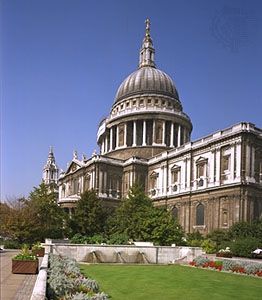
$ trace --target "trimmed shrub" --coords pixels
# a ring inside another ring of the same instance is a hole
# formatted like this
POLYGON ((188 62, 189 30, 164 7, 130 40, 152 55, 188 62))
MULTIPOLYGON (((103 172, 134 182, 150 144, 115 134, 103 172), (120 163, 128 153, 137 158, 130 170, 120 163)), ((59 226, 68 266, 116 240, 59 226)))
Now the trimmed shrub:
POLYGON ((258 248, 259 248, 260 243, 258 239, 254 238, 250 237, 252 238, 244 238, 235 240, 231 245, 231 250, 234 256, 251 258, 252 256, 252 251, 253 251, 258 248))

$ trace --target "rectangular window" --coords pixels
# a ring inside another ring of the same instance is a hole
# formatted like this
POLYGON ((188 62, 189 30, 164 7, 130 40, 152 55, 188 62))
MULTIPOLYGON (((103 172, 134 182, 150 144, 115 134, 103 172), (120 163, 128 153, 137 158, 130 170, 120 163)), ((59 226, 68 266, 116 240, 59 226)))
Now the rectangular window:
POLYGON ((204 177, 204 173, 205 165, 206 164, 202 163, 198 165, 197 166, 197 178, 204 177))

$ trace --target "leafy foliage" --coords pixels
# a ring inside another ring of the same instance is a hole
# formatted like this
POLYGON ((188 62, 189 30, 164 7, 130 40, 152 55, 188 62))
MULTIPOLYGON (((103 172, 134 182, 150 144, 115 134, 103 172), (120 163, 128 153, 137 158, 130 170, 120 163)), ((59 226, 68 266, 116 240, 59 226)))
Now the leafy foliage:
POLYGON ((217 251, 225 246, 226 248, 226 243, 227 245, 230 240, 229 235, 228 237, 228 232, 224 230, 223 230, 218 229, 213 231, 207 235, 207 238, 213 241, 216 245, 216 249, 217 251))
POLYGON ((37 257, 30 252, 29 247, 28 245, 24 244, 19 254, 14 257, 13 259, 16 260, 37 260, 37 257))
POLYGON ((248 257, 251 258, 252 256, 252 251, 253 251, 258 248, 262 247, 262 244, 259 239, 251 237, 247 237, 245 238, 239 238, 233 242, 231 244, 231 250, 234 256, 244 257, 248 257))
POLYGON ((204 239, 203 235, 198 231, 195 231, 191 233, 188 233, 186 237, 187 245, 191 246, 192 247, 201 247, 201 245, 204 239))
POLYGON ((69 219, 68 225, 72 232, 72 235, 79 233, 85 236, 93 236, 96 234, 101 234, 104 230, 105 223, 106 217, 106 213, 102 206, 101 202, 96 195, 95 191, 91 190, 82 193, 80 200, 77 203, 75 210, 75 212, 70 220, 69 219))
POLYGON ((135 185, 130 190, 127 197, 123 199, 114 216, 109 221, 109 235, 115 234, 120 235, 126 235, 130 239, 140 241, 150 241, 156 244, 169 245, 172 243, 180 243, 183 236, 183 232, 181 227, 173 217, 172 214, 165 209, 161 208, 157 208, 153 206, 152 202, 145 194, 141 186, 135 185))
POLYGON ((107 243, 115 245, 127 245, 129 240, 129 238, 127 234, 125 233, 114 233, 110 235, 108 240, 107 243))
POLYGON ((201 244, 201 246, 203 249, 207 254, 211 254, 216 252, 216 243, 214 242, 210 239, 205 239, 201 244))
POLYGON ((15 200, 9 203, 4 205, 4 212, 0 212, 4 219, 4 222, 1 222, 1 235, 14 241, 16 241, 20 244, 25 243, 32 243, 39 240, 44 241, 45 238, 61 238, 64 232, 62 224, 66 216, 61 208, 56 204, 56 193, 43 183, 42 183, 30 193, 28 199, 23 198, 15 200))

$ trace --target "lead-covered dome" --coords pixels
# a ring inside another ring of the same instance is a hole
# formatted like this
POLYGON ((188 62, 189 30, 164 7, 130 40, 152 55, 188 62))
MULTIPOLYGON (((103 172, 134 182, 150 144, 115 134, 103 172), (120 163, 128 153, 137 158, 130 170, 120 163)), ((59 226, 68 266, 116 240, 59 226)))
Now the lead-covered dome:
POLYGON ((179 101, 179 97, 177 91, 173 82, 171 78, 167 74, 160 70, 154 67, 155 66, 142 66, 137 70, 128 76, 122 83, 118 89, 117 94, 116 92, 115 102, 119 101, 130 96, 144 94, 159 94, 168 96, 175 99, 179 101))

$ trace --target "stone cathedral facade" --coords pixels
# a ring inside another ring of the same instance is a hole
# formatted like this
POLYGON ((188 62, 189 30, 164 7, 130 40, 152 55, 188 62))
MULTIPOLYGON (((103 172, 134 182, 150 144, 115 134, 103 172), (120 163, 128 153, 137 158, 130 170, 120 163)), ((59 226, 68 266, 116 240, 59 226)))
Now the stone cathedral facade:
POLYGON ((100 154, 95 153, 89 158, 84 157, 80 159, 75 151, 66 171, 61 173, 58 181, 59 189, 59 196, 58 203, 71 214, 81 193, 89 189, 94 189, 105 205, 117 206, 120 200, 127 195, 128 190, 135 183, 141 183, 156 206, 164 206, 173 211, 174 217, 178 219, 186 232, 197 230, 204 234, 218 228, 227 229, 234 223, 240 221, 249 221, 262 217, 262 130, 251 123, 243 122, 213 133, 198 140, 191 141, 192 124, 190 118, 184 111, 175 86, 171 78, 164 72, 156 68, 155 61, 155 52, 150 32, 150 22, 146 20, 146 30, 139 56, 139 67, 123 81, 118 90, 109 116, 100 122, 97 135, 97 142, 100 148, 100 154))

